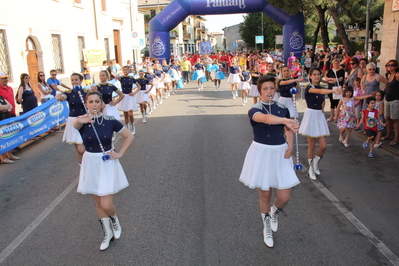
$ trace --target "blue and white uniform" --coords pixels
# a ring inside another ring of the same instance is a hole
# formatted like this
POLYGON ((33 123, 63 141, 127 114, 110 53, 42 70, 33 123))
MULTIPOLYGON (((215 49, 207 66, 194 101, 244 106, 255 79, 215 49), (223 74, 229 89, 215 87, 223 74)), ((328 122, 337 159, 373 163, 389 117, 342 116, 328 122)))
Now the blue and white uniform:
POLYGON ((241 80, 238 87, 239 90, 246 90, 250 89, 251 86, 250 85, 248 81, 249 81, 250 77, 250 72, 246 71, 242 71, 241 74, 244 77, 240 77, 241 80))
POLYGON ((238 66, 230 66, 230 73, 228 79, 228 83, 233 84, 239 83, 241 80, 239 74, 238 75, 240 67, 238 66))
POLYGON ((117 120, 114 117, 102 114, 101 116, 95 119, 94 123, 88 123, 83 125, 79 130, 81 136, 86 150, 83 155, 77 192, 84 194, 93 194, 99 196, 103 196, 115 194, 129 185, 126 176, 118 159, 115 159, 104 161, 102 159, 103 154, 100 148, 98 140, 92 127, 94 126, 106 153, 112 149, 112 137, 114 132, 121 133, 125 127, 117 120))
MULTIPOLYGON (((63 93, 66 97, 69 107, 69 116, 67 120, 66 125, 64 132, 62 141, 67 143, 74 144, 82 144, 83 142, 82 138, 78 131, 73 125, 73 123, 79 115, 80 116, 86 114, 86 111, 84 106, 77 91, 70 90, 70 91, 63 93)), ((86 95, 88 91, 84 89, 80 91, 84 99, 86 99, 86 95)))
POLYGON ((129 95, 132 91, 135 83, 137 82, 136 79, 130 76, 122 76, 121 78, 120 76, 120 81, 122 89, 122 93, 124 94, 124 98, 120 101, 118 105, 118 109, 124 112, 133 111, 137 111, 138 109, 135 97, 129 95))
MULTIPOLYGON (((317 138, 325 136, 329 136, 330 134, 326 119, 322 110, 322 105, 325 98, 323 94, 311 93, 309 91, 314 88, 310 85, 308 85, 305 90, 305 97, 307 108, 305 111, 298 133, 303 135, 307 137, 317 138)), ((323 89, 319 85, 314 87, 318 89, 323 89)))
POLYGON ((200 63, 198 63, 194 65, 195 72, 194 72, 193 76, 193 80, 197 80, 203 78, 201 77, 205 76, 204 69, 204 65, 200 63))
MULTIPOLYGON (((156 95, 156 91, 158 83, 158 79, 157 79, 155 74, 153 73, 145 73, 145 78, 149 80, 149 82, 153 84, 153 87, 150 93, 150 94, 155 95, 156 95)), ((147 90, 151 88, 151 86, 149 83, 146 88, 147 90)))
POLYGON ((259 113, 266 114, 272 114, 276 116, 288 118, 290 117, 289 111, 285 106, 278 102, 265 103, 261 101, 251 107, 248 113, 251 125, 253 129, 254 139, 246 155, 243 167, 239 180, 251 188, 258 188, 267 191, 271 188, 282 189, 288 189, 300 183, 294 171, 292 158, 285 159, 284 154, 288 147, 285 137, 285 124, 271 125, 263 123, 258 123, 253 120, 254 116, 259 113))
POLYGON ((255 97, 259 97, 260 95, 257 88, 257 83, 258 79, 262 76, 262 73, 260 72, 251 72, 251 82, 252 84, 249 92, 249 96, 255 97))
POLYGON ((148 79, 144 78, 139 78, 135 80, 137 81, 137 82, 140 86, 141 87, 139 92, 135 95, 136 99, 136 102, 140 104, 141 103, 145 102, 149 102, 150 101, 149 96, 149 94, 145 93, 147 90, 147 85, 152 86, 148 84, 151 82, 148 79))
POLYGON ((96 85, 97 89, 102 95, 103 100, 106 106, 103 111, 104 115, 109 115, 115 117, 115 119, 119 120, 120 118, 119 110, 118 110, 117 106, 113 106, 109 105, 109 102, 111 102, 113 93, 117 91, 118 89, 117 87, 109 83, 101 84, 96 85))
POLYGON ((296 82, 284 85, 280 85, 281 81, 286 81, 291 79, 283 79, 285 78, 278 80, 278 89, 280 93, 280 97, 279 97, 278 101, 283 104, 289 109, 291 117, 294 117, 294 110, 293 105, 292 94, 290 93, 290 89, 296 87, 296 82))

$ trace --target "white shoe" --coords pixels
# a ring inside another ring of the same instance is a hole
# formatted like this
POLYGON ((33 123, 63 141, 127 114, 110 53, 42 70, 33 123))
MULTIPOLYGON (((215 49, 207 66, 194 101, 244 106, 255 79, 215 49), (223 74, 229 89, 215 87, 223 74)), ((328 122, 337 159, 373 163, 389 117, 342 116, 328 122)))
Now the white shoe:
POLYGON ((201 90, 199 86, 198 89, 199 92, 201 90))
POLYGON ((108 248, 109 246, 109 242, 113 240, 114 237, 113 232, 111 228, 111 225, 110 218, 106 217, 108 218, 103 218, 99 220, 101 224, 104 233, 104 237, 102 242, 100 246, 100 250, 104 250, 108 248))
POLYGON ((131 122, 131 132, 134 136, 136 131, 134 121, 132 124, 131 122))
POLYGON ((143 123, 146 123, 146 117, 143 117, 143 121, 142 119, 143 123))
POLYGON ((116 213, 114 216, 110 216, 111 223, 112 225, 112 229, 114 236, 115 239, 119 239, 121 235, 122 230, 120 224, 118 217, 117 218, 116 213))
POLYGON ((270 248, 274 246, 273 236, 273 232, 271 228, 271 218, 269 214, 266 214, 264 220, 264 230, 263 228, 264 243, 270 248))
POLYGON ((314 171, 316 175, 320 175, 320 172, 318 164, 322 157, 320 157, 316 155, 314 159, 313 160, 313 165, 314 171))
POLYGON ((273 232, 277 232, 278 228, 278 215, 280 212, 285 216, 287 215, 283 209, 278 209, 274 204, 271 208, 270 214, 271 218, 271 227, 273 232))
POLYGON ((308 174, 309 172, 309 178, 313 180, 316 180, 317 179, 314 171, 314 168, 313 163, 314 165, 313 159, 308 159, 309 163, 309 169, 308 174))

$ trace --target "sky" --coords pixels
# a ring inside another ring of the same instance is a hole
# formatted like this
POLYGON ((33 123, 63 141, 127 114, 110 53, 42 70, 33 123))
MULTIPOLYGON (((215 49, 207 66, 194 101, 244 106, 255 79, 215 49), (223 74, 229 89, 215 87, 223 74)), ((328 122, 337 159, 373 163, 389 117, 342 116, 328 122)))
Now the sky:
POLYGON ((206 28, 208 28, 208 32, 218 32, 223 33, 223 28, 241 23, 244 20, 243 17, 244 14, 230 14, 226 15, 207 15, 203 17, 207 20, 206 23, 206 28))

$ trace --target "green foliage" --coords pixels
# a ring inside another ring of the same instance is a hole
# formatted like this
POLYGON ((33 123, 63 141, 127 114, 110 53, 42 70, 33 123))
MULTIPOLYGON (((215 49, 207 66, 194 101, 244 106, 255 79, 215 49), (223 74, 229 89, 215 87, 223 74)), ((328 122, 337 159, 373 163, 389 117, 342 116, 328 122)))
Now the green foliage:
POLYGON ((350 43, 351 49, 353 52, 354 54, 356 51, 363 52, 364 50, 364 43, 362 42, 357 42, 351 41, 350 43))
POLYGON ((275 48, 275 35, 282 35, 282 27, 273 21, 268 17, 259 13, 251 13, 244 16, 244 22, 240 24, 239 28, 239 32, 243 41, 247 44, 249 48, 260 48, 260 43, 256 47, 255 40, 255 36, 259 36, 262 35, 262 22, 261 18, 263 17, 263 30, 264 42, 263 46, 265 49, 270 48, 275 48))

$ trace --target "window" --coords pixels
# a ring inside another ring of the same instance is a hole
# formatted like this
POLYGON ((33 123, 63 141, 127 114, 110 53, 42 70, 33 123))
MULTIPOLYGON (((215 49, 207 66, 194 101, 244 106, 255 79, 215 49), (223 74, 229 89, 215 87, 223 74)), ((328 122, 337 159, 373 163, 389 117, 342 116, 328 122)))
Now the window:
POLYGON ((104 38, 104 47, 106 55, 107 62, 108 61, 110 61, 109 46, 109 40, 108 38, 104 38))
POLYGON ((83 36, 78 36, 79 58, 81 65, 83 66, 84 57, 83 53, 83 49, 85 49, 85 41, 83 36))
POLYGON ((360 37, 360 41, 363 42, 367 41, 366 40, 366 37, 360 37))
POLYGON ((0 30, 0 71, 5 73, 9 75, 11 78, 11 73, 9 57, 7 42, 6 34, 5 30, 0 30))
POLYGON ((156 14, 156 10, 152 9, 151 8, 150 13, 151 18, 153 18, 156 14))
POLYGON ((51 35, 52 39, 53 57, 54 59, 54 69, 58 71, 56 72, 64 73, 63 64, 62 55, 61 38, 59 34, 53 34, 51 35))
POLYGON ((356 41, 356 37, 351 37, 351 41, 356 41))
POLYGON ((102 10, 104 12, 108 11, 106 9, 106 0, 101 0, 102 10))

